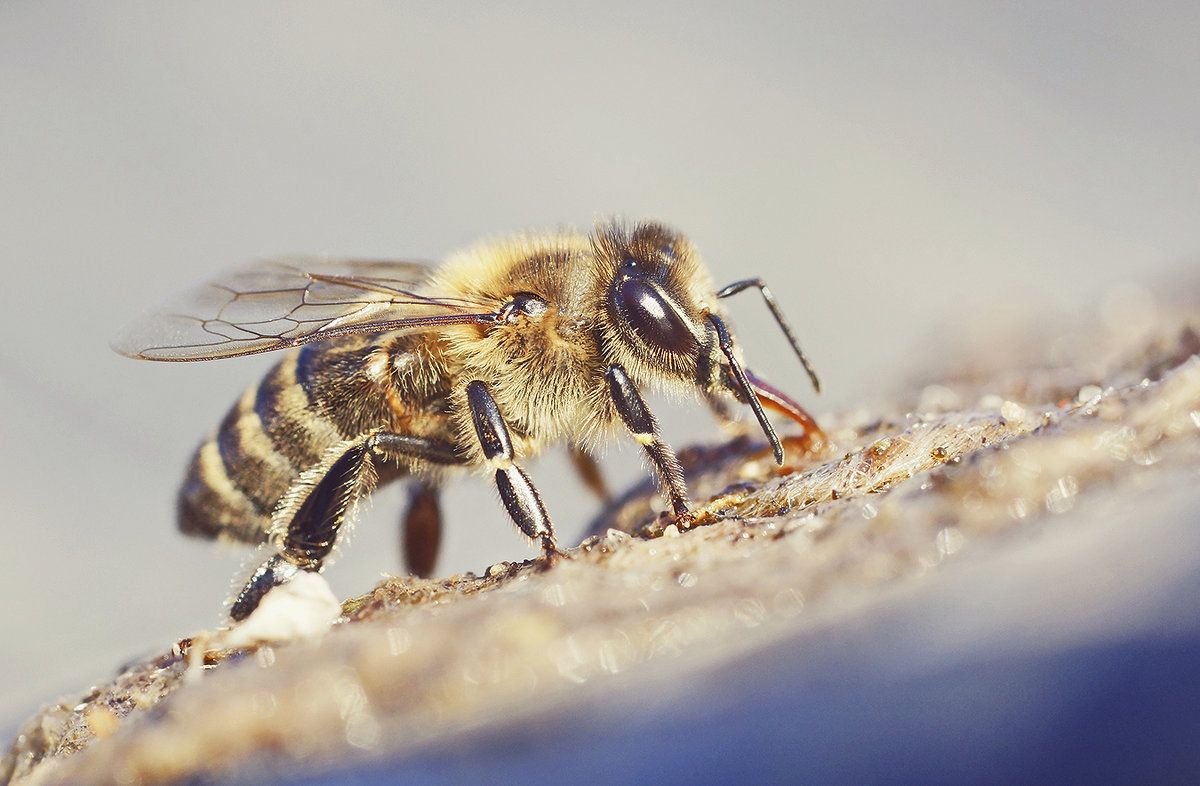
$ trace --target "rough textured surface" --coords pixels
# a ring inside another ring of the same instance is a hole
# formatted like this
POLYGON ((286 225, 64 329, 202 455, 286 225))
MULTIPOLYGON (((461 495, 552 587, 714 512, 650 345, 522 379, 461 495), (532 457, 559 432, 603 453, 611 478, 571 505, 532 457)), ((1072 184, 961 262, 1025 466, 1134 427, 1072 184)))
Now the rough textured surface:
MULTIPOLYGON (((916 586, 956 560, 990 552, 1001 559, 1063 526, 1100 528, 1116 505, 1141 509, 1200 478, 1200 341, 1195 288, 1153 301, 1141 294, 1081 331, 1025 324, 997 328, 986 347, 927 377, 934 380, 873 409, 821 417, 830 443, 806 455, 792 444, 782 471, 754 436, 683 453, 694 499, 706 500, 696 527, 684 533, 653 510, 662 503, 644 487, 611 510, 592 536, 557 564, 500 564, 485 573, 429 581, 397 577, 344 604, 342 618, 321 638, 233 650, 206 650, 220 639, 194 638, 69 702, 48 708, 23 727, 0 771, 20 783, 98 781, 149 782, 199 776, 255 779, 309 773, 368 778, 374 766, 434 779, 450 776, 442 751, 477 760, 476 776, 501 765, 506 739, 521 750, 538 748, 527 737, 553 737, 556 722, 595 712, 610 735, 620 706, 648 707, 673 728, 671 708, 691 706, 712 680, 751 681, 746 696, 764 688, 743 665, 830 635, 898 586, 916 586)), ((723 733, 773 711, 770 698, 734 712, 723 733)), ((623 747, 606 752, 614 773, 636 760, 637 741, 617 735, 623 747)), ((522 772, 530 780, 554 779, 544 759, 531 754, 522 772)), ((578 728, 579 762, 607 759, 586 749, 587 726, 578 728)), ((755 758, 792 755, 768 746, 752 750, 755 758)), ((663 749, 663 760, 694 758, 684 750, 663 749)), ((812 687, 796 690, 796 703, 818 699, 812 687)), ((1196 529, 1194 496, 1180 503, 1196 529)), ((803 745, 784 729, 780 739, 803 745)))

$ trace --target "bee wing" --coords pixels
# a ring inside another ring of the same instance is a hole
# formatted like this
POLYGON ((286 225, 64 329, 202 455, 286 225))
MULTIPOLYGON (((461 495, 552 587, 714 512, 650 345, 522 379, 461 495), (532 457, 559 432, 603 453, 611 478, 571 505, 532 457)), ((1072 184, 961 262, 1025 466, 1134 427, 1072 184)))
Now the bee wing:
POLYGON ((185 291, 128 327, 111 345, 118 353, 141 359, 167 361, 192 361, 224 358, 283 349, 348 334, 377 332, 450 324, 476 323, 487 324, 496 321, 496 304, 419 294, 418 290, 429 280, 431 266, 413 262, 312 258, 291 258, 260 262, 227 271, 214 280, 185 291))

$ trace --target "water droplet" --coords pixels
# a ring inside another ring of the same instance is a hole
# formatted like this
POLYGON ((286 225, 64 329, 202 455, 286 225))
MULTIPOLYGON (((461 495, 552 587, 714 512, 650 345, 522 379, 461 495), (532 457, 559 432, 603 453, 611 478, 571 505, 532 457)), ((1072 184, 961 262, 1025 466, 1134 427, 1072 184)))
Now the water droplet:
POLYGON ((957 527, 945 527, 938 532, 935 541, 936 546, 939 553, 944 556, 948 556, 956 553, 961 549, 964 541, 963 533, 957 527))
POLYGON ((736 620, 748 627, 756 627, 762 623, 765 617, 765 611, 761 602, 754 598, 743 598, 734 602, 733 615, 736 620))
POLYGON ((1008 506, 1008 510, 1010 517, 1020 520, 1026 518, 1029 514, 1029 506, 1027 501, 1023 498, 1018 497, 1012 500, 1008 506))
POLYGON ((1078 489, 1078 484, 1074 477, 1069 474, 1058 479, 1053 488, 1046 494, 1045 503, 1048 510, 1052 513, 1063 513, 1068 511, 1073 507, 1078 489))
POLYGON ((392 627, 387 630, 387 641, 391 654, 395 656, 399 655, 407 651, 411 645, 411 635, 405 627, 392 627))
POLYGON ((543 599, 548 605, 558 607, 565 605, 566 601, 565 592, 561 583, 554 583, 544 588, 542 593, 543 599))

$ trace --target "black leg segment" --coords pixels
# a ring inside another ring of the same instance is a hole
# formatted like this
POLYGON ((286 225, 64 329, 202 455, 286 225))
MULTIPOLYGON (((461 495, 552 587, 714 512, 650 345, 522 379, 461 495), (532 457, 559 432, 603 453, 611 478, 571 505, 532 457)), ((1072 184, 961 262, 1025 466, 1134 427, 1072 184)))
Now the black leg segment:
POLYGON ((471 411, 473 424, 485 458, 493 462, 511 462, 514 456, 509 432, 496 403, 490 394, 485 383, 477 380, 469 383, 466 389, 468 403, 471 411))
POLYGON ((243 620, 255 609, 268 591, 291 580, 300 570, 296 565, 288 561, 279 553, 264 561, 249 579, 234 601, 230 609, 230 617, 235 621, 243 620))
POLYGON ((354 504, 372 488, 375 479, 374 462, 378 459, 405 459, 446 464, 461 463, 465 460, 451 444, 435 440, 374 430, 340 444, 340 453, 333 452, 319 465, 303 473, 286 495, 276 515, 278 552, 266 560, 253 574, 235 600, 229 614, 234 621, 239 621, 250 615, 269 590, 290 580, 300 571, 319 572, 336 542, 338 534, 354 504))
POLYGON ((705 315, 716 331, 720 348, 728 360, 736 381, 752 410, 772 448, 776 463, 782 466, 784 459, 782 444, 766 416, 755 390, 751 385, 742 366, 737 360, 732 341, 722 320, 715 314, 709 313, 705 315))
POLYGON ((663 490, 669 498, 676 517, 685 520, 689 517, 684 473, 674 452, 662 441, 656 420, 650 412, 636 387, 620 364, 612 364, 606 370, 606 377, 616 410, 636 441, 644 447, 659 476, 663 490))
POLYGON ((370 439, 349 447, 333 464, 307 496, 289 523, 281 551, 289 560, 304 570, 317 570, 332 549, 338 532, 350 507, 353 503, 370 459, 369 447, 370 439))
POLYGON ((553 541, 553 534, 549 519, 540 496, 524 471, 515 464, 504 470, 497 470, 495 478, 500 496, 506 508, 517 525, 526 536, 544 542, 553 541))
POLYGON ((502 501, 514 523, 530 539, 539 540, 547 555, 558 553, 550 520, 539 494, 526 474, 515 464, 510 434, 497 405, 484 382, 476 380, 469 383, 466 388, 467 399, 477 437, 485 458, 495 467, 495 479, 502 501))
POLYGON ((375 452, 396 459, 412 459, 425 463, 444 465, 464 464, 466 458, 455 446, 448 442, 388 432, 380 432, 375 435, 371 448, 375 452))

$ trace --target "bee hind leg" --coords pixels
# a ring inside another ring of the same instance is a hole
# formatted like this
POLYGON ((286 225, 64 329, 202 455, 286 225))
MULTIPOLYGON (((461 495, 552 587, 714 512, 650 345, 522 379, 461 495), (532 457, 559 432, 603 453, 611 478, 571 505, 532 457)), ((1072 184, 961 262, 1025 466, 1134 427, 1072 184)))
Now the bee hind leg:
POLYGON ((495 468, 495 481, 502 501, 513 522, 529 539, 539 541, 547 559, 552 560, 562 555, 557 547, 552 525, 541 497, 524 471, 514 463, 514 453, 509 432, 497 405, 484 382, 476 380, 467 384, 466 391, 474 427, 485 458, 495 468))
POLYGON ((241 621, 257 608, 263 597, 272 589, 288 582, 300 571, 319 572, 355 502, 369 492, 375 481, 374 462, 375 458, 400 458, 446 464, 461 463, 463 459, 452 445, 440 441, 374 430, 347 441, 331 452, 328 459, 305 473, 285 498, 280 510, 289 511, 289 498, 305 496, 288 516, 286 528, 279 540, 279 551, 264 562, 249 579, 232 604, 229 616, 235 621, 241 621))

